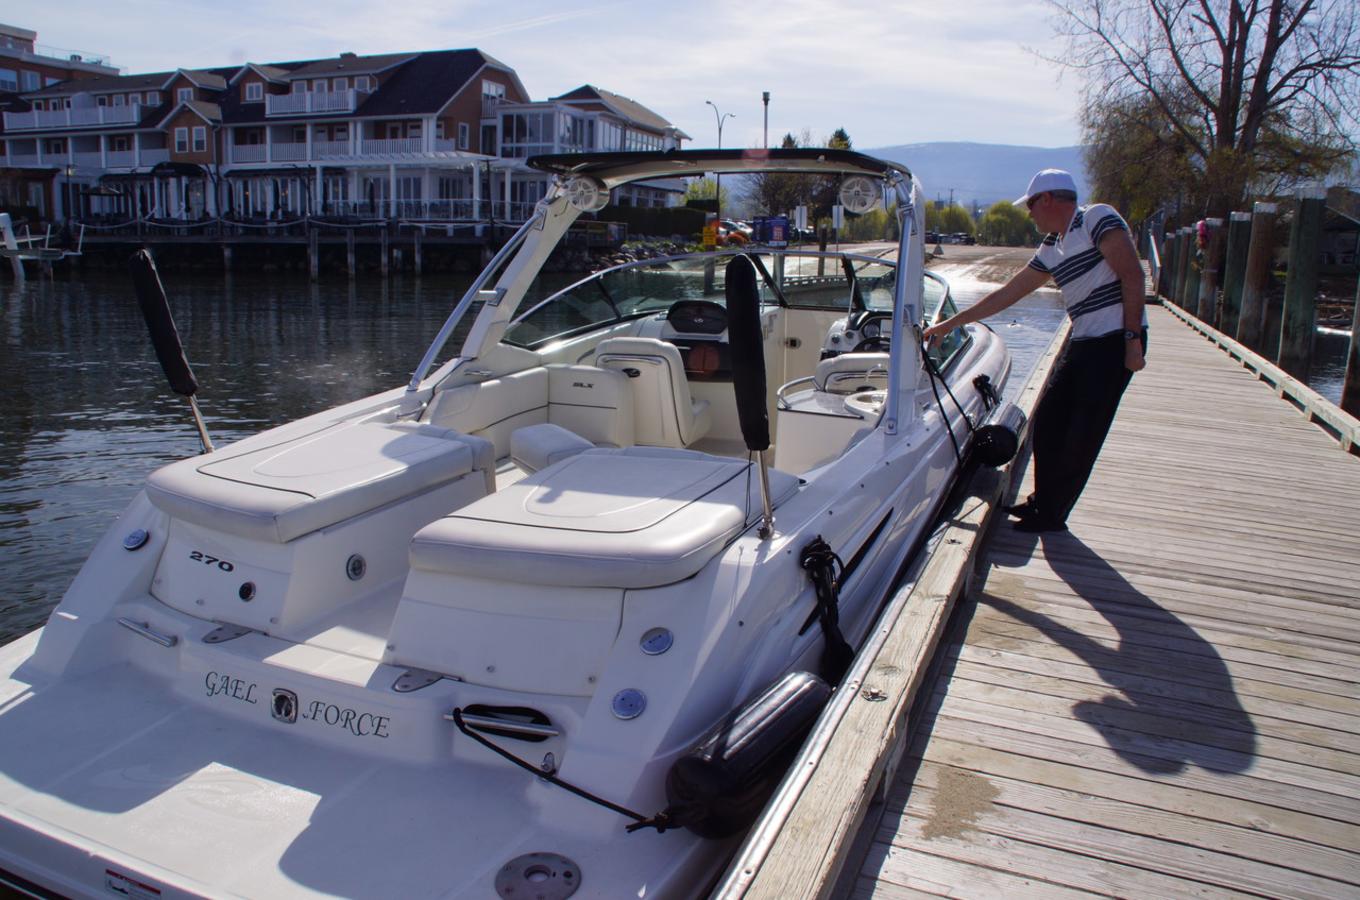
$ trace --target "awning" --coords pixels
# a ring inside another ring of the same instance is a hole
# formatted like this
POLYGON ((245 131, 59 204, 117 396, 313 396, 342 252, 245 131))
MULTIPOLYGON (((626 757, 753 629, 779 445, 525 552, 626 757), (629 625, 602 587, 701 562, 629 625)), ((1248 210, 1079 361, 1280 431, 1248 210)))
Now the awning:
POLYGON ((173 161, 166 161, 158 163, 150 169, 150 175, 157 177, 184 176, 189 177, 206 177, 207 173, 203 166, 196 164, 173 161))

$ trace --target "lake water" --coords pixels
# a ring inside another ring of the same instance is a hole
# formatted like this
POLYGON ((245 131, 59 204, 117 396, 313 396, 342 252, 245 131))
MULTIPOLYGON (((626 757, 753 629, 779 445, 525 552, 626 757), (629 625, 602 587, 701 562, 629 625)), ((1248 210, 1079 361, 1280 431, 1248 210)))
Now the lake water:
MULTIPOLYGON (((117 273, 89 273, 81 280, 0 282, 0 584, 0 640, 8 640, 43 623, 93 545, 157 466, 198 453, 198 439, 185 400, 169 391, 152 352, 129 281, 117 273)), ((200 385, 199 401, 213 441, 220 446, 274 425, 404 383, 468 281, 451 277, 313 284, 294 278, 165 275, 174 315, 200 385)), ((1015 359, 1010 391, 1021 385, 1064 315, 1055 292, 1041 292, 1021 302, 991 323, 1011 346, 1015 359)), ((970 279, 962 265, 936 265, 935 269, 951 279, 961 307, 975 302, 990 286, 970 279)), ((1346 349, 1343 336, 1333 354, 1339 359, 1346 349)), ((1333 400, 1341 390, 1337 369, 1333 400)))

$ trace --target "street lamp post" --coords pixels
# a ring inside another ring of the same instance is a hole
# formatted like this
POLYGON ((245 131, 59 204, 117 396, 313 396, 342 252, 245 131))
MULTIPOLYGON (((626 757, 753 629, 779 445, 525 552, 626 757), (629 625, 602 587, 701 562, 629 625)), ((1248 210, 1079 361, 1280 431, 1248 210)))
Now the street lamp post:
POLYGON ((71 222, 73 218, 72 213, 72 207, 74 195, 72 188, 72 180, 74 172, 74 166, 68 163, 64 168, 64 185, 65 203, 64 218, 67 223, 71 222))
MULTIPOLYGON (((720 114, 717 106, 710 99, 704 102, 713 108, 717 125, 717 132, 718 138, 717 149, 722 150, 722 128, 727 117, 735 118, 735 114, 730 113, 720 114)), ((715 174, 715 207, 717 220, 721 221, 721 179, 720 172, 715 174)))
POLYGON ((763 147, 769 149, 768 130, 768 112, 770 97, 770 91, 761 92, 764 111, 763 147))

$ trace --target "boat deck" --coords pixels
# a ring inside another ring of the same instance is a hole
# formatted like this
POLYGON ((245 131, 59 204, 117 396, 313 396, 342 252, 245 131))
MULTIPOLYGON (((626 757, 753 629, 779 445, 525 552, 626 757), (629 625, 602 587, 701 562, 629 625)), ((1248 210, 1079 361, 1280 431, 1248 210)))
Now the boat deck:
POLYGON ((980 576, 963 597, 929 695, 852 894, 856 897, 1053 897, 1070 895, 1339 897, 1360 895, 1360 467, 1358 459, 1243 368, 1163 309, 1153 308, 1148 368, 1134 379, 1093 477, 1064 535, 1023 535, 997 522, 981 558, 980 576))

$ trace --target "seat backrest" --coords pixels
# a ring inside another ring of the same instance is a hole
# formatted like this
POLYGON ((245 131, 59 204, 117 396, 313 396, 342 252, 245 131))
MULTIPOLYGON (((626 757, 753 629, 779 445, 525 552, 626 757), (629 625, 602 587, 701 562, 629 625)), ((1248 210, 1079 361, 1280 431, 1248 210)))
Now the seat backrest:
POLYGON ((634 441, 641 446, 684 447, 703 437, 708 428, 709 418, 706 400, 695 403, 691 395, 680 352, 673 344, 652 338, 618 337, 604 340, 596 348, 596 365, 601 368, 621 371, 628 377, 634 401, 634 441))
POLYGON ((634 402, 629 378, 619 370, 582 365, 552 364, 545 366, 549 376, 547 421, 577 434, 598 446, 626 447, 634 444, 634 402))
POLYGON ((870 389, 886 389, 890 354, 879 352, 841 354, 821 361, 818 365, 814 375, 814 384, 817 390, 840 394, 848 394, 870 389))

